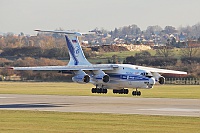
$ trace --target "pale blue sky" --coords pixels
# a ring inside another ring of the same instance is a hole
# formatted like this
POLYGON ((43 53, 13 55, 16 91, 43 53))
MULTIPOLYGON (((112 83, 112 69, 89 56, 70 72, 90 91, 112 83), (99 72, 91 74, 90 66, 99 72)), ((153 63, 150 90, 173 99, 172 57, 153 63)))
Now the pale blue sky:
POLYGON ((173 26, 177 28, 182 25, 182 26, 193 25, 200 22, 200 0, 0 0, 0 32, 11 32, 18 33, 23 32, 26 34, 34 34, 33 30, 38 29, 53 30, 60 27, 65 29, 72 30, 86 31, 96 28, 94 27, 103 28, 108 30, 112 30, 116 27, 126 26, 134 24, 138 25, 142 30, 146 30, 147 26, 159 25, 163 28, 167 25, 173 26))

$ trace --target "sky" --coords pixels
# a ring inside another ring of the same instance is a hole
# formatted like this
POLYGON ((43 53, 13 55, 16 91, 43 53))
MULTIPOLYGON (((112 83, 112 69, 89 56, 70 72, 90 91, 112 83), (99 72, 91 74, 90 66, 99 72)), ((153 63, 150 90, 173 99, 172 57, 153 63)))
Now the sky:
POLYGON ((163 29, 166 26, 173 26, 177 28, 181 26, 191 26, 200 22, 200 0, 0 0, 0 32, 9 32, 18 33, 22 32, 26 34, 36 34, 33 29, 52 30, 61 28, 67 30, 75 30, 85 32, 91 30, 95 28, 110 30, 114 30, 114 28, 117 28, 130 25, 135 24, 143 30, 150 26, 160 25, 163 29))

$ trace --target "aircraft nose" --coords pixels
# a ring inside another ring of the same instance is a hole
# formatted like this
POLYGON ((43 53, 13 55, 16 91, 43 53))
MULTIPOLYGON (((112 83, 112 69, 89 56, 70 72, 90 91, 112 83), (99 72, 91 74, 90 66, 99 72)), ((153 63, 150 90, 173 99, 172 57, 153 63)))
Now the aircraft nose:
POLYGON ((148 86, 149 88, 153 88, 153 85, 156 83, 155 78, 150 78, 149 81, 149 85, 148 86))

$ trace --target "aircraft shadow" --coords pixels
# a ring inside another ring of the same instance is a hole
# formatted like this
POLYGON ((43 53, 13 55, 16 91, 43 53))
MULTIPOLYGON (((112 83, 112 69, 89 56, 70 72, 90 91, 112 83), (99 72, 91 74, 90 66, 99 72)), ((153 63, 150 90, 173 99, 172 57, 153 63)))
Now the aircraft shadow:
MULTIPOLYGON (((30 104, 12 104, 0 105, 0 109, 3 108, 43 108, 58 107, 64 107, 61 105, 55 105, 47 103, 32 103, 30 104)), ((63 104, 66 106, 72 105, 70 104, 63 104)))

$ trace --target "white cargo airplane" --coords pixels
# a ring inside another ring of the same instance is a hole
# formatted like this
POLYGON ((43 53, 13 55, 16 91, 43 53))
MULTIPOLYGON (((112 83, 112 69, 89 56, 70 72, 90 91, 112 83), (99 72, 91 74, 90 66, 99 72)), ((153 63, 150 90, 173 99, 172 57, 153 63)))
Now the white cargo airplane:
POLYGON ((107 93, 107 89, 113 89, 113 93, 124 94, 128 94, 129 92, 128 88, 136 88, 136 91, 132 91, 132 95, 136 96, 140 96, 141 92, 137 89, 149 89, 153 88, 154 84, 157 82, 161 84, 165 84, 165 78, 160 75, 165 73, 176 74, 187 74, 187 72, 170 70, 153 68, 134 65, 126 64, 91 64, 85 57, 82 49, 79 42, 78 37, 84 35, 83 33, 67 31, 49 31, 35 30, 39 32, 44 32, 59 33, 64 34, 66 39, 68 50, 69 50, 70 60, 67 66, 48 66, 26 67, 13 67, 10 69, 19 70, 44 71, 48 72, 52 71, 60 73, 70 73, 74 75, 72 79, 74 82, 81 83, 92 83, 96 87, 91 89, 92 93, 107 93))

